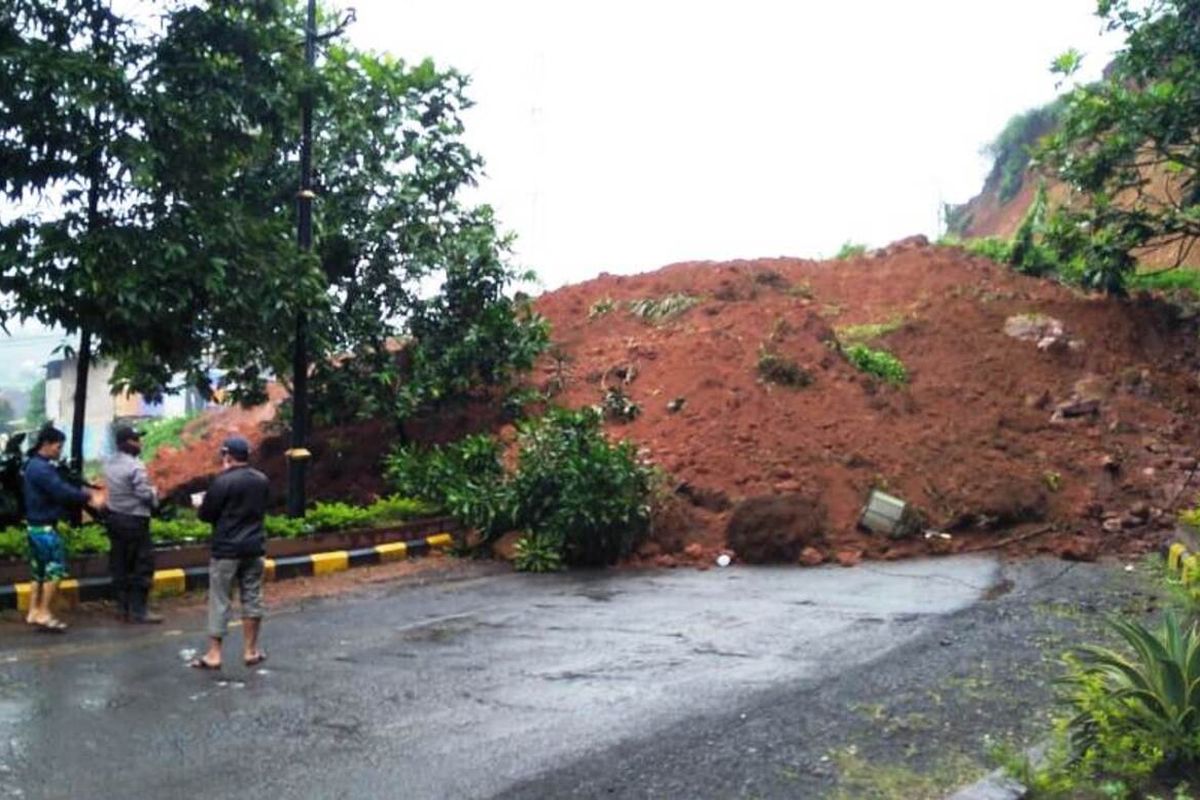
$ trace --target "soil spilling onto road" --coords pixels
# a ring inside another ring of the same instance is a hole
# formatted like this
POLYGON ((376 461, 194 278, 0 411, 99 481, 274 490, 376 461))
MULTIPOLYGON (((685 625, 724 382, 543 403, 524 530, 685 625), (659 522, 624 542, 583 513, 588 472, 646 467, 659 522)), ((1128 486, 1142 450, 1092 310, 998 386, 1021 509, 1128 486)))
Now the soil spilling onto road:
MULTIPOLYGON (((1087 296, 917 237, 853 259, 822 262, 797 259, 683 263, 638 276, 604 276, 540 296, 535 307, 551 321, 553 345, 530 380, 565 406, 637 404, 637 416, 607 422, 609 436, 635 441, 643 458, 669 475, 669 496, 633 563, 709 563, 722 550, 748 560, 855 563, 862 558, 892 558, 1000 547, 1017 554, 1043 551, 1086 560, 1103 553, 1135 554, 1157 547, 1180 505, 1193 502, 1200 482, 1183 486, 1194 468, 1199 396, 1196 326, 1186 313, 1151 296, 1117 299, 1087 296), (856 522, 873 487, 900 497, 921 513, 921 527, 904 540, 863 532, 856 522), (907 369, 908 381, 897 385, 863 373, 843 354, 854 344, 893 353, 907 369), (772 531, 749 531, 745 519, 772 531)), ((382 420, 316 435, 310 496, 367 498, 385 491, 379 461, 397 439, 382 420)), ((205 419, 186 447, 160 455, 151 469, 156 480, 179 491, 199 485, 221 435, 235 429, 253 440, 280 496, 286 482, 285 441, 271 431, 270 413, 229 409, 205 419)), ((467 409, 452 420, 415 431, 417 441, 445 440, 451 432, 499 428, 498 415, 467 409)))

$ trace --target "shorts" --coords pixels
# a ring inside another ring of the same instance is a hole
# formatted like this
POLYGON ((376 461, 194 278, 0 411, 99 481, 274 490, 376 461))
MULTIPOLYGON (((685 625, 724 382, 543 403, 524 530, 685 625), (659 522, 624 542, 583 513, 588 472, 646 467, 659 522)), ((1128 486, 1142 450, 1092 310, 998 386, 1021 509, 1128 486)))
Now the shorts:
POLYGON ((215 638, 224 638, 227 633, 233 598, 233 592, 236 585, 240 599, 242 619, 260 619, 264 616, 263 587, 265 564, 263 557, 255 556, 242 558, 224 559, 211 559, 209 567, 208 627, 209 635, 215 638))
POLYGON ((51 526, 29 526, 27 542, 29 560, 33 582, 38 583, 55 582, 66 578, 68 574, 65 546, 58 532, 51 526))

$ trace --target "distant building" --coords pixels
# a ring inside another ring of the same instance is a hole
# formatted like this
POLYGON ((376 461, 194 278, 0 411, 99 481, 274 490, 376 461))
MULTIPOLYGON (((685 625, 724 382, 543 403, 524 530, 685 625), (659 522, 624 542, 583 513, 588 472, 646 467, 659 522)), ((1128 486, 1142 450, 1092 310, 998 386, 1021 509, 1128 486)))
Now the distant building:
MULTIPOLYGON (((114 423, 154 419, 179 418, 202 410, 209 404, 197 390, 189 389, 165 397, 161 402, 153 403, 139 394, 126 392, 113 393, 110 387, 116 364, 110 361, 97 361, 89 368, 83 447, 85 461, 102 458, 110 453, 113 447, 111 432, 114 423)), ((77 359, 71 358, 49 362, 46 366, 46 400, 45 415, 69 435, 74 417, 74 401, 76 390, 77 359)))

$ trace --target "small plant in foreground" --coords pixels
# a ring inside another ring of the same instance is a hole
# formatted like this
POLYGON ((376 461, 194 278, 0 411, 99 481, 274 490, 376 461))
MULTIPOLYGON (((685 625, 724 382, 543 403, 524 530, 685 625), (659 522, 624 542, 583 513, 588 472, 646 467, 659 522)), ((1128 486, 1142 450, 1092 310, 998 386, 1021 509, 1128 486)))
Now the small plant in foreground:
POLYGON ((798 364, 795 360, 782 356, 767 347, 762 347, 759 352, 757 363, 757 372, 763 381, 793 388, 801 388, 809 386, 814 381, 811 373, 798 364))
POLYGON ((519 572, 544 573, 560 571, 564 566, 561 541, 551 536, 528 533, 516 543, 514 565, 519 572))
POLYGON ((894 355, 888 351, 872 349, 862 344, 855 344, 844 350, 846 358, 859 370, 893 384, 902 384, 908 382, 908 373, 903 363, 894 355))
POLYGON ((1163 768, 1174 772, 1200 766, 1200 636, 1195 625, 1183 626, 1173 611, 1166 611, 1162 627, 1153 631, 1138 623, 1112 618, 1108 623, 1129 648, 1128 653, 1092 645, 1080 648, 1071 663, 1071 673, 1064 682, 1070 689, 1067 701, 1076 714, 1067 725, 1071 745, 1081 762, 1113 775, 1139 777, 1163 768))

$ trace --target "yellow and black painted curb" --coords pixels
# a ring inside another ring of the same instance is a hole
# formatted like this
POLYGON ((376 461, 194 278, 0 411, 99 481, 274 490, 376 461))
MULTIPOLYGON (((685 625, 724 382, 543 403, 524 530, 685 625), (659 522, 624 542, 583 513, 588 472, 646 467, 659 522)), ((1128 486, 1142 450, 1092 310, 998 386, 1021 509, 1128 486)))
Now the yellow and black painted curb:
MULTIPOLYGON (((431 551, 449 548, 455 543, 451 533, 439 533, 414 540, 381 544, 361 549, 324 552, 276 559, 265 558, 266 581, 274 581, 297 577, 316 576, 343 571, 353 567, 373 565, 401 560, 431 551)), ((153 596, 168 596, 208 587, 208 566, 199 567, 158 570, 154 573, 152 592, 153 596)), ((113 596, 110 577, 81 579, 65 579, 59 585, 58 602, 71 606, 80 602, 108 599, 113 596)), ((0 587, 0 609, 17 609, 22 612, 28 610, 33 584, 20 583, 0 587)))
POLYGON ((1191 553, 1183 543, 1175 542, 1170 545, 1167 552, 1167 569, 1169 574, 1173 579, 1177 579, 1184 587, 1194 592, 1200 592, 1200 554, 1191 553))

